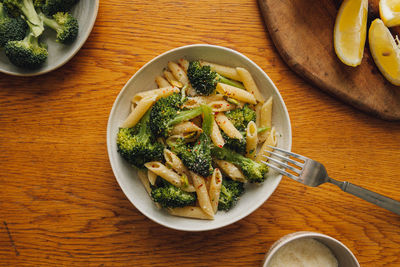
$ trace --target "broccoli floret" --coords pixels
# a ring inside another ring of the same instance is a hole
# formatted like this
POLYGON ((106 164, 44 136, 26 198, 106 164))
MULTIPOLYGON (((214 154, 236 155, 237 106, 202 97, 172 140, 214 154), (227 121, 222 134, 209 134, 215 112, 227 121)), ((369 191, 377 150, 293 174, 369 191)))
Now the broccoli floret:
POLYGON ((210 66, 201 66, 200 61, 191 61, 188 68, 187 73, 189 80, 191 84, 198 94, 205 95, 209 95, 215 91, 218 82, 228 84, 240 88, 244 89, 242 84, 231 80, 222 76, 216 72, 211 70, 210 66))
POLYGON ((178 207, 182 207, 194 204, 196 200, 196 193, 187 192, 165 181, 163 186, 156 188, 151 191, 151 195, 154 201, 158 203, 163 207, 169 208, 178 207))
POLYGON ((29 33, 23 40, 19 41, 10 41, 6 44, 5 49, 5 54, 13 64, 17 66, 22 68, 33 69, 40 67, 46 60, 48 56, 48 52, 45 44, 39 42, 38 37, 34 36, 32 32, 32 28, 30 27, 29 33))
POLYGON ((242 131, 246 129, 249 122, 252 121, 256 122, 256 112, 250 108, 248 104, 247 104, 242 108, 240 108, 225 112, 225 114, 228 118, 239 131, 242 131))
POLYGON ((240 196, 244 193, 245 189, 244 188, 243 183, 229 179, 223 179, 221 187, 220 195, 218 205, 218 210, 222 210, 227 211, 231 209, 237 202, 240 196))
POLYGON ((15 18, 9 17, 4 8, 2 3, 0 3, 0 47, 4 47, 8 41, 17 41, 22 40, 25 38, 27 29, 27 25, 25 21, 21 18, 15 18))
POLYGON ((77 19, 72 16, 72 15, 68 13, 59 12, 55 14, 54 13, 53 18, 46 17, 42 12, 39 16, 43 21, 45 25, 56 31, 57 35, 57 41, 65 44, 72 43, 77 37, 79 30, 79 25, 77 19))
POLYGON ((247 180, 253 183, 261 183, 266 179, 265 175, 268 171, 268 167, 264 164, 256 162, 237 153, 224 147, 222 148, 216 146, 212 148, 212 153, 213 157, 230 162, 237 166, 241 169, 247 180))
POLYGON ((58 12, 66 12, 70 10, 75 4, 79 2, 79 0, 35 0, 35 6, 41 8, 42 12, 49 16, 53 15, 58 12))
POLYGON ((151 130, 155 136, 160 137, 168 137, 169 133, 173 126, 183 121, 186 121, 194 118, 198 116, 202 113, 202 108, 200 107, 188 110, 181 110, 180 107, 183 104, 182 95, 177 93, 174 93, 167 97, 161 98, 153 105, 150 116, 150 126, 151 130))
POLYGON ((138 168, 144 168, 144 165, 146 162, 162 160, 163 158, 163 152, 164 146, 160 143, 155 140, 150 130, 149 123, 150 111, 148 111, 142 118, 138 124, 131 128, 120 128, 117 138, 117 143, 118 151, 124 159, 134 166, 138 168))
POLYGON ((31 29, 32 33, 35 37, 38 37, 43 33, 44 29, 43 23, 41 19, 39 17, 36 11, 32 0, 4 0, 3 2, 5 7, 7 7, 7 11, 12 14, 13 14, 14 17, 19 17, 19 15, 23 15, 25 18, 28 24, 31 29))
POLYGON ((234 151, 242 155, 246 153, 246 132, 242 133, 243 137, 243 138, 240 139, 234 138, 229 137, 226 133, 222 132, 221 132, 223 139, 224 137, 225 143, 224 147, 225 147, 234 151))
POLYGON ((198 139, 194 144, 186 144, 183 138, 176 140, 176 142, 168 142, 168 144, 174 152, 178 154, 185 166, 190 170, 204 177, 207 177, 211 175, 213 171, 212 162, 211 151, 212 143, 210 137, 212 126, 212 111, 210 107, 206 105, 202 105, 201 107, 203 111, 203 121, 202 130, 203 130, 198 139))

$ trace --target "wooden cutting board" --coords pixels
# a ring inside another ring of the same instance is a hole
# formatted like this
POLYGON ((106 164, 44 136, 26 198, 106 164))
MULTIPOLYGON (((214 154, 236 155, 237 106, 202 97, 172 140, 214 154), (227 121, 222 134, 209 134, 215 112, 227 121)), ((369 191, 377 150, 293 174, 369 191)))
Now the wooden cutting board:
MULTIPOLYGON (((332 0, 259 0, 259 5, 272 40, 281 56, 291 69, 319 88, 335 96, 361 110, 386 120, 400 121, 400 87, 391 85, 380 73, 366 47, 362 64, 356 68, 345 66, 337 57, 334 51, 333 40, 333 29, 339 3, 332 0)), ((370 14, 377 14, 375 0, 370 3, 370 14)))

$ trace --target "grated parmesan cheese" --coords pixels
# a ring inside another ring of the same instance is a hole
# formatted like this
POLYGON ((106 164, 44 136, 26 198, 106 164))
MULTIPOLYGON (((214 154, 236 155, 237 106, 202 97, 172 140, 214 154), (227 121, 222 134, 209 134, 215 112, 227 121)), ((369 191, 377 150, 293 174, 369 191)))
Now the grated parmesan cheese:
POLYGON ((338 267, 338 263, 336 258, 328 247, 318 241, 311 238, 302 238, 290 242, 279 249, 274 255, 269 263, 267 267, 338 267))

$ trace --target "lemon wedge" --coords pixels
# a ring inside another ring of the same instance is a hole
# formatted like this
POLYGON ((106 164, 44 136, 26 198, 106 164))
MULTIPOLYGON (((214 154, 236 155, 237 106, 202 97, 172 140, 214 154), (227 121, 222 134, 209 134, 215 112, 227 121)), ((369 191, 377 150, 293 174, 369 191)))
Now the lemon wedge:
POLYGON ((340 60, 345 64, 354 67, 360 65, 362 60, 366 37, 367 26, 368 0, 344 0, 339 9, 334 28, 334 43, 335 51, 340 60))
POLYGON ((398 0, 380 0, 379 4, 380 16, 384 23, 387 27, 399 26, 400 24, 400 1, 398 0))
POLYGON ((372 23, 369 30, 369 44, 372 56, 373 56, 375 63, 378 67, 387 80, 393 84, 399 86, 400 84, 400 42, 398 38, 394 39, 389 30, 380 19, 375 19, 372 23))

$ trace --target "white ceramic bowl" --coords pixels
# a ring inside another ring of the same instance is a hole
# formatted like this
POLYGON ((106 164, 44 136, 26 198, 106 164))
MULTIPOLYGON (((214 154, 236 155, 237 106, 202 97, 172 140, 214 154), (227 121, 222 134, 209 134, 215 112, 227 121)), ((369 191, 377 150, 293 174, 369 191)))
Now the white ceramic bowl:
POLYGON ((116 178, 123 191, 134 206, 150 219, 160 224, 173 229, 188 231, 204 231, 219 228, 233 223, 247 216, 264 203, 276 189, 281 179, 281 175, 271 174, 263 184, 259 185, 250 184, 246 189, 246 193, 241 198, 233 209, 228 212, 218 212, 213 220, 208 221, 171 216, 165 210, 158 210, 144 189, 134 169, 125 161, 121 158, 117 151, 116 138, 119 127, 130 112, 130 100, 137 92, 157 88, 154 80, 157 75, 161 75, 169 60, 177 62, 181 57, 190 60, 201 59, 230 66, 239 66, 247 68, 253 76, 262 93, 267 97, 272 95, 274 99, 273 114, 273 124, 281 135, 278 142, 279 147, 290 150, 292 137, 289 116, 283 100, 279 92, 265 72, 247 57, 233 50, 217 46, 200 44, 181 47, 171 50, 155 58, 142 67, 126 84, 118 96, 112 108, 109 118, 107 132, 107 147, 112 168, 116 178))
POLYGON ((94 25, 97 16, 99 5, 99 0, 81 0, 75 5, 71 11, 71 14, 76 17, 79 23, 79 33, 77 39, 72 44, 66 45, 56 42, 56 35, 54 31, 50 29, 46 29, 41 37, 41 40, 48 45, 49 56, 45 63, 40 68, 32 70, 19 68, 11 63, 6 56, 3 50, 0 50, 0 72, 17 76, 35 76, 47 73, 60 67, 69 61, 80 49, 86 41, 90 34, 94 25))
POLYGON ((295 232, 287 235, 283 237, 274 243, 266 254, 264 262, 262 267, 267 267, 272 258, 277 251, 284 246, 289 243, 295 240, 306 238, 311 238, 316 240, 320 242, 329 248, 332 252, 338 261, 338 266, 341 267, 360 267, 360 266, 356 258, 350 250, 344 244, 337 240, 329 236, 320 233, 301 231, 303 232, 295 232))

